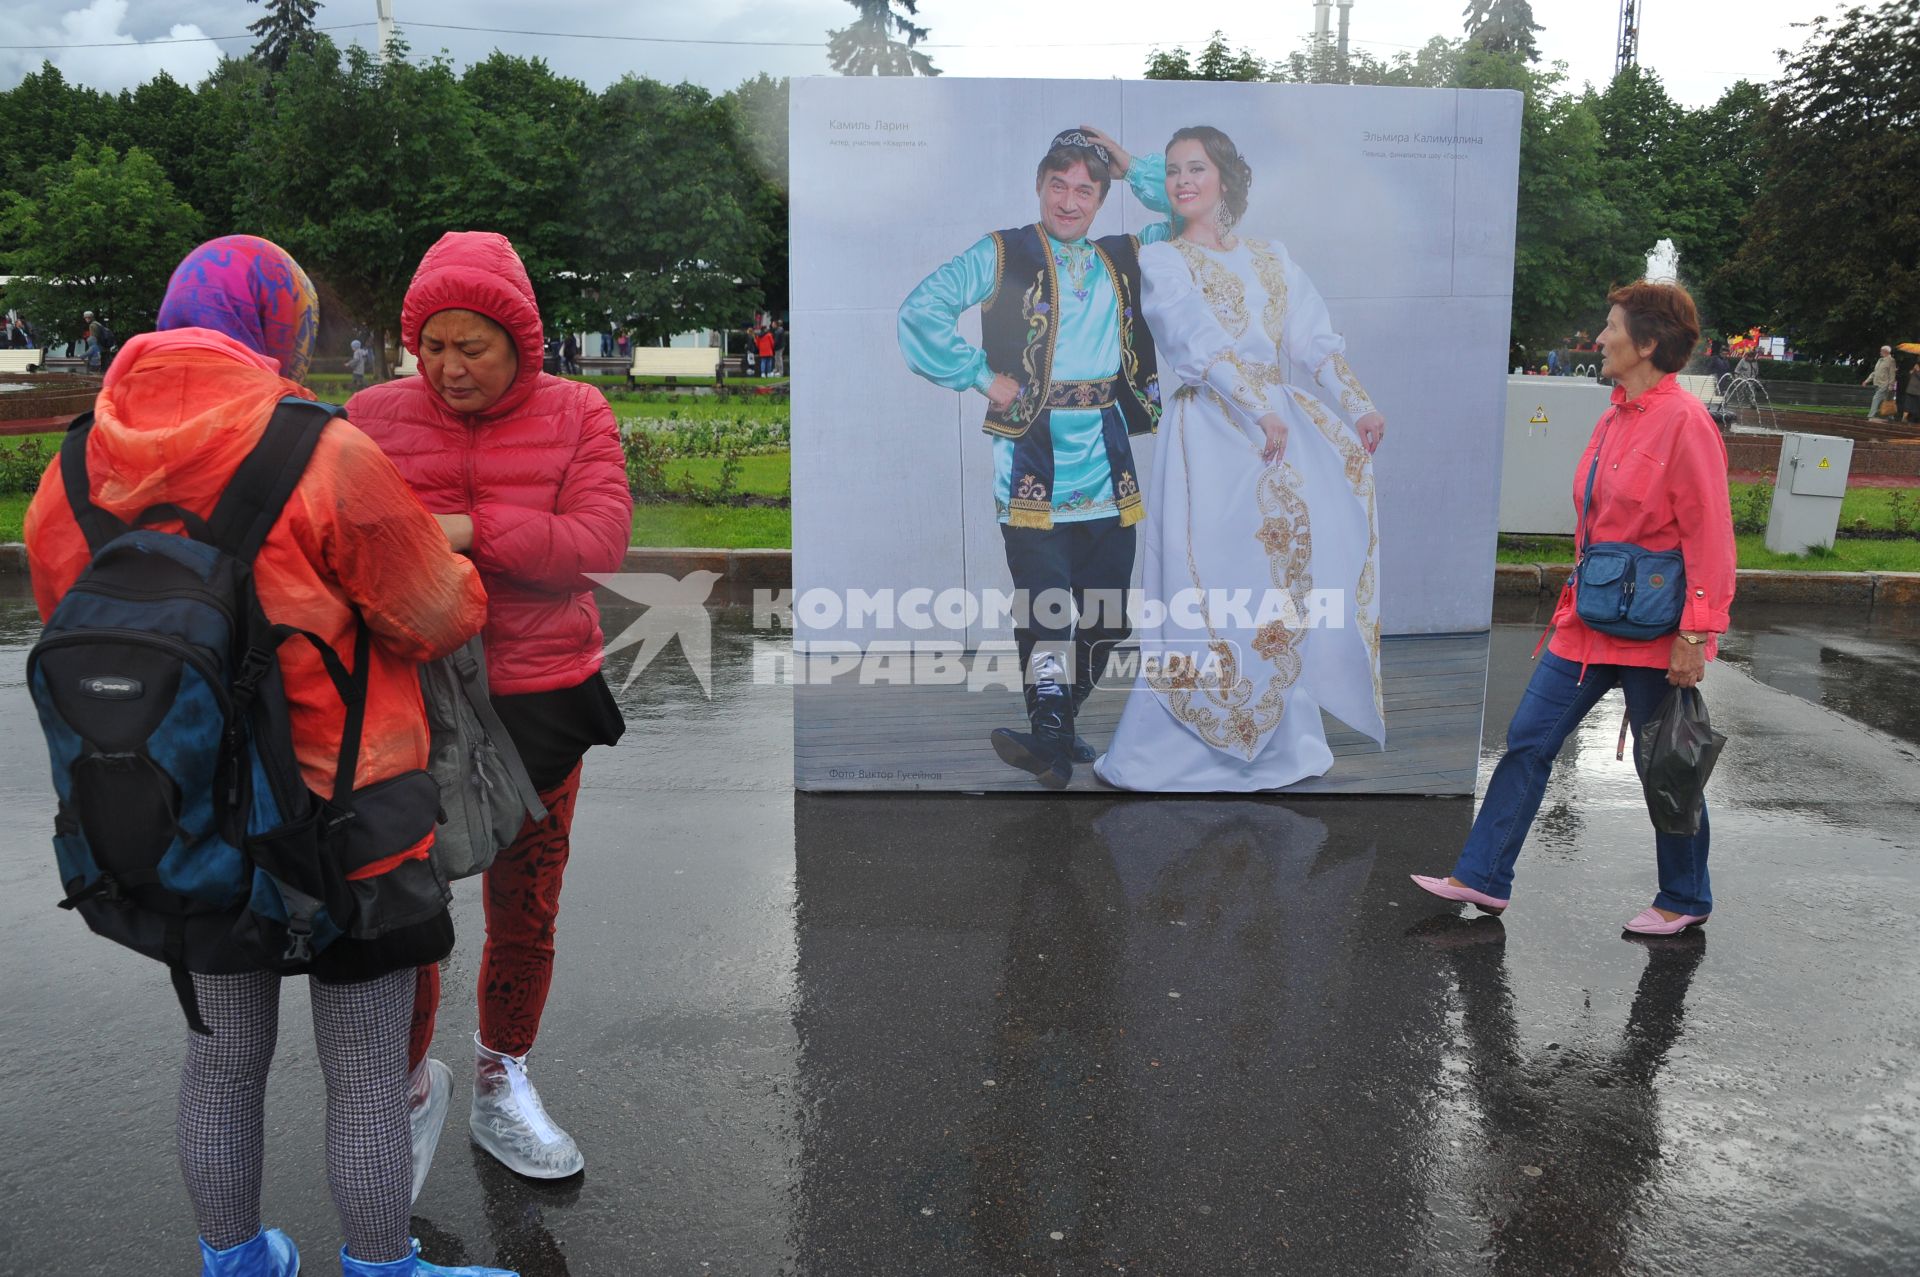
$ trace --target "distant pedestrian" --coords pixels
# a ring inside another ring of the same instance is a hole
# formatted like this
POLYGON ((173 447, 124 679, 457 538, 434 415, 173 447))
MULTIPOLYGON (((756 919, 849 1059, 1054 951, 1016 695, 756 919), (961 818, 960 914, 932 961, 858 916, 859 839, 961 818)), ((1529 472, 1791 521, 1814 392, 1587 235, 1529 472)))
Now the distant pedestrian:
POLYGON ((1916 359, 1907 369, 1904 392, 1901 402, 1901 422, 1909 425, 1920 420, 1920 357, 1916 359))
POLYGON ((371 365, 371 352, 359 339, 351 340, 348 368, 352 378, 352 386, 355 391, 365 388, 366 377, 371 365))
POLYGON ((1558 377, 1561 373, 1561 363, 1558 349, 1549 352, 1547 369, 1549 375, 1558 377))
POLYGON ((111 358, 113 338, 112 330, 89 309, 83 312, 84 329, 83 334, 85 364, 89 371, 104 374, 111 358))
POLYGON ((761 327, 755 338, 755 349, 758 359, 758 376, 765 377, 772 375, 775 350, 775 339, 771 327, 761 327))
POLYGON ((786 321, 779 321, 775 327, 775 375, 787 376, 789 335, 786 321))
POLYGON ((565 336, 561 349, 561 361, 563 374, 576 375, 581 371, 577 363, 581 348, 576 335, 570 332, 565 336))
POLYGON ((1897 368, 1891 347, 1884 344, 1880 349, 1878 359, 1869 376, 1861 385, 1872 385, 1873 392, 1869 413, 1869 419, 1876 418, 1884 402, 1895 397, 1894 393, 1897 382, 1897 368))
POLYGON ((1721 381, 1732 369, 1732 363, 1728 358, 1721 340, 1716 338, 1710 345, 1707 372, 1713 380, 1717 391, 1721 381))
POLYGON ((1741 356, 1734 369, 1735 379, 1756 379, 1758 374, 1757 364, 1750 352, 1741 356))
POLYGON ((621 330, 616 337, 616 347, 619 358, 626 361, 631 355, 631 338, 627 332, 621 330))

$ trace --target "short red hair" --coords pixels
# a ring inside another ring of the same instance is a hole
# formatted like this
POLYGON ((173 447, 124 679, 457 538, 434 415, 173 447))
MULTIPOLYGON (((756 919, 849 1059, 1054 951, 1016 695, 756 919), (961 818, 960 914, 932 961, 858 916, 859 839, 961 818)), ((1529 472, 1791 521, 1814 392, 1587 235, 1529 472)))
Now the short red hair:
POLYGON ((1607 297, 1608 304, 1620 306, 1625 314, 1629 334, 1636 348, 1653 343, 1651 361, 1661 372, 1674 373, 1685 367, 1700 337, 1700 327, 1696 305, 1687 291, 1676 284, 1660 284, 1641 281, 1612 290, 1607 297))

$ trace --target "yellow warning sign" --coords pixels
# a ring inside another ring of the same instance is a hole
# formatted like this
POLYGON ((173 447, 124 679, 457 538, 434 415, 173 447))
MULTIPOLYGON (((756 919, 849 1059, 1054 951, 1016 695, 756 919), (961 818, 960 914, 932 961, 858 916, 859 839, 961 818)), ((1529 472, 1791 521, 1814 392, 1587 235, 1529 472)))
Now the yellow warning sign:
POLYGON ((1549 419, 1545 412, 1543 405, 1536 407, 1536 412, 1529 420, 1529 424, 1534 425, 1542 425, 1549 424, 1549 419))
POLYGON ((1822 457, 1818 464, 1818 468, 1823 469, 1827 469, 1831 468, 1829 459, 1825 457, 1822 457))

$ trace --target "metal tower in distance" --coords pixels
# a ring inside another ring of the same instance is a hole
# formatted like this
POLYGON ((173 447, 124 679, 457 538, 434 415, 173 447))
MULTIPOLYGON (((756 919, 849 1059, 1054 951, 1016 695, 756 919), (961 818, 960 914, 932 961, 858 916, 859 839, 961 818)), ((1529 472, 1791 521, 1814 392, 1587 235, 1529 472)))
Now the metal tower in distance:
POLYGON ((1621 0, 1616 61, 1616 76, 1628 67, 1637 65, 1637 57, 1640 19, 1643 6, 1642 0, 1621 0))
POLYGON ((1317 45, 1322 42, 1335 49, 1340 60, 1344 62, 1348 55, 1350 23, 1350 12, 1355 0, 1314 0, 1315 18, 1313 37, 1317 45), (1332 10, 1336 6, 1339 11, 1337 44, 1332 29, 1332 10))

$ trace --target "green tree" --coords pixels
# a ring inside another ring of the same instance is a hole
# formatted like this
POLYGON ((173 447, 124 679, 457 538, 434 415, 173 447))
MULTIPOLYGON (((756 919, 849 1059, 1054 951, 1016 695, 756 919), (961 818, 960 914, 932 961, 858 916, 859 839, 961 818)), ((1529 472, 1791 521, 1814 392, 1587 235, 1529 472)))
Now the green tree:
POLYGON ((51 62, 44 62, 39 70, 27 75, 11 89, 0 94, 0 119, 6 122, 0 130, 0 190, 20 190, 42 167, 71 157, 76 139, 102 141, 114 127, 117 104, 112 97, 69 83, 51 62))
POLYGON ((406 288, 425 250, 449 228, 499 226, 494 211, 477 204, 497 192, 481 180, 486 171, 477 141, 479 121, 463 86, 444 58, 413 64, 398 43, 385 63, 360 45, 341 50, 322 36, 310 51, 296 51, 261 100, 236 177, 241 190, 234 214, 240 226, 278 242, 297 258, 330 300, 337 300, 351 317, 381 333, 395 333, 406 288))
POLYGON ((789 175, 788 166, 788 112, 789 82, 763 73, 747 80, 726 96, 735 124, 737 149, 747 159, 757 180, 757 189, 748 209, 763 248, 758 276, 764 306, 778 314, 788 310, 789 241, 788 236, 789 175))
POLYGON ((1687 112, 1671 99, 1655 71, 1630 66, 1615 76, 1601 92, 1584 95, 1582 102, 1600 126, 1601 143, 1595 180, 1618 215, 1616 234, 1623 252, 1640 254, 1638 267, 1626 278, 1636 278, 1644 272, 1644 256, 1662 236, 1674 237, 1685 265, 1689 248, 1676 233, 1670 210, 1688 198, 1684 190, 1698 181, 1697 150, 1686 126, 1687 112))
POLYGON ((1723 333, 1742 332, 1767 322, 1771 312, 1766 279, 1747 268, 1737 257, 1765 181, 1768 98, 1764 88, 1743 80, 1730 87, 1713 106, 1692 116, 1702 163, 1708 174, 1697 205, 1688 210, 1691 265, 1683 258, 1683 268, 1709 326, 1723 333))
POLYGON ((757 281, 769 231, 752 216, 761 181, 740 145, 733 106, 690 84, 671 86, 629 76, 611 86, 596 103, 593 122, 581 142, 580 260, 584 286, 595 290, 598 301, 643 343, 696 329, 731 327, 763 300, 757 281))
POLYGON ((1458 87, 1519 90, 1524 96, 1517 204, 1512 339, 1535 349, 1560 340, 1574 327, 1596 328, 1605 311, 1604 296, 1610 284, 1640 276, 1646 247, 1623 235, 1623 219, 1600 182, 1603 136, 1590 105, 1560 91, 1564 73, 1534 71, 1518 53, 1494 54, 1470 52, 1462 56, 1456 77, 1458 87))
POLYGON ((512 239, 527 267, 544 314, 568 326, 599 332, 610 321, 580 288, 580 141, 594 108, 594 95, 582 82, 555 74, 543 61, 496 53, 466 69, 460 80, 475 147, 462 190, 475 226, 500 231, 512 239))
POLYGON ((1530 64, 1539 61, 1539 53, 1535 33, 1543 29, 1534 19, 1530 0, 1469 0, 1464 25, 1469 46, 1485 52, 1517 54, 1530 64))
POLYGON ((1813 19, 1806 41, 1789 62, 1764 126, 1765 177, 1746 228, 1746 239, 1731 267, 1752 283, 1763 281, 1775 326, 1790 333, 1798 349, 1817 355, 1865 354, 1887 340, 1920 338, 1920 135, 1920 0, 1890 0, 1813 19))
POLYGON ((169 171, 182 194, 205 218, 211 233, 260 232, 244 222, 243 205, 250 208, 255 169, 252 156, 257 144, 253 133, 260 119, 268 113, 268 90, 273 77, 261 64, 249 58, 224 58, 194 92, 195 118, 190 152, 183 171, 169 161, 169 171))
POLYGON ((266 8, 264 15, 247 28, 259 38, 252 55, 272 71, 281 71, 294 51, 311 51, 315 39, 314 20, 319 0, 252 0, 266 8))
POLYGON ((105 317, 121 339, 152 327, 168 278, 185 253, 200 239, 200 217, 178 197, 158 162, 137 147, 122 154, 109 145, 82 141, 69 160, 42 168, 24 193, 11 193, 0 211, 0 243, 9 246, 0 259, 6 273, 27 276, 8 285, 8 305, 19 309, 52 340, 53 334, 77 329, 81 310, 90 309, 105 317))
POLYGON ((927 38, 930 29, 914 24, 919 0, 847 0, 858 11, 855 20, 846 27, 828 32, 829 65, 836 73, 853 76, 888 75, 915 75, 934 76, 940 74, 928 55, 913 48, 927 38))
POLYGON ((1216 30, 1196 58, 1180 47, 1169 50, 1155 49, 1147 59, 1145 78, 1156 80, 1257 81, 1269 78, 1269 69, 1266 63, 1244 47, 1237 51, 1230 50, 1223 32, 1216 30))

